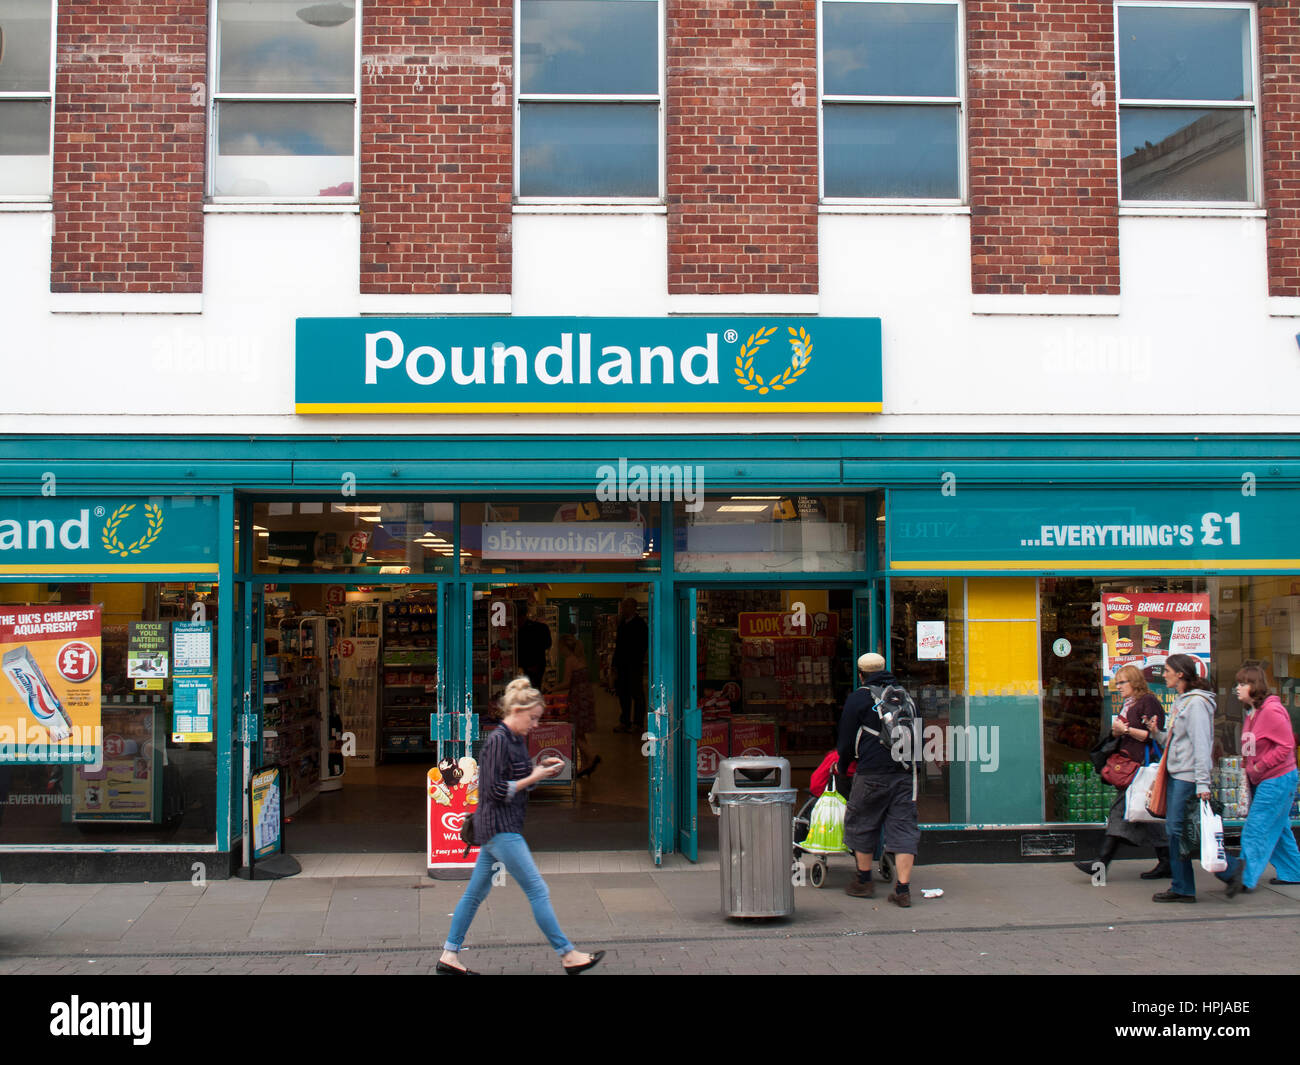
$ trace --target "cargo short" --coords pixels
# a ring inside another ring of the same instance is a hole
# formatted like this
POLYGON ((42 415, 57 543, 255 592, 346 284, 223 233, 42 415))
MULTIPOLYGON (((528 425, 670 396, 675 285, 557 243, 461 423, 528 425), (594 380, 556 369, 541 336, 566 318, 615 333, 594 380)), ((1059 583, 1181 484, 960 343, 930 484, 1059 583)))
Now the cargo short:
POLYGON ((869 855, 874 853, 877 841, 883 830, 883 850, 891 853, 917 855, 920 837, 917 809, 912 797, 913 781, 911 772, 867 773, 860 771, 854 777, 845 817, 845 842, 852 850, 869 855))

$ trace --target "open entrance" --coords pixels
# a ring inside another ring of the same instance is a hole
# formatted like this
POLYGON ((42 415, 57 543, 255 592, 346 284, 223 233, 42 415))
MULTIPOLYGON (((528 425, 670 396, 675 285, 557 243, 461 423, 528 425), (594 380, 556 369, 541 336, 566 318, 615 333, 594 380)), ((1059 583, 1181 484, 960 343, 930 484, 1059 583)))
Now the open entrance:
POLYGON ((538 788, 529 802, 528 837, 534 850, 630 850, 645 847, 648 801, 646 745, 650 596, 646 583, 316 583, 267 584, 254 590, 253 671, 262 712, 261 764, 282 765, 286 844, 293 853, 421 853, 425 847, 426 777, 442 753, 476 752, 496 724, 498 699, 511 679, 523 672, 541 689, 548 711, 530 739, 535 754, 558 754, 569 763, 564 775, 538 788), (457 742, 439 747, 440 717, 444 736, 457 742), (477 719, 465 729, 466 709, 477 719))
POLYGON ((473 588, 471 683, 484 737, 496 721, 483 711, 496 707, 507 684, 517 675, 527 675, 543 694, 547 713, 529 738, 531 754, 563 757, 567 767, 556 779, 539 785, 530 799, 527 826, 529 845, 536 850, 631 850, 645 847, 648 804, 646 743, 650 617, 649 587, 644 583, 602 582, 476 584, 473 588))

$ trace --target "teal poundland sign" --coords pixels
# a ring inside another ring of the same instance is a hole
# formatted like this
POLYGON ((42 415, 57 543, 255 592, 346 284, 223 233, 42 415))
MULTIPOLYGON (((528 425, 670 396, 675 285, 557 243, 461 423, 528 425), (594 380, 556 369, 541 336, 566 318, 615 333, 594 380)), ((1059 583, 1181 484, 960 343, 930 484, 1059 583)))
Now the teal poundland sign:
POLYGON ((951 488, 951 495, 938 485, 932 490, 892 490, 889 499, 890 572, 897 574, 1003 570, 1106 573, 1121 571, 1157 572, 1183 570, 1284 571, 1300 569, 1294 532, 1300 513, 1300 492, 1260 489, 1257 495, 1243 495, 1241 489, 1186 489, 1174 491, 1131 486, 1110 488, 1044 489, 951 488))
POLYGON ((296 330, 295 410, 301 414, 356 413, 580 413, 584 412, 871 413, 882 410, 881 321, 874 318, 487 318, 299 318, 296 330))
POLYGON ((0 575, 26 575, 85 573, 128 573, 167 570, 217 574, 218 570, 219 510, 217 497, 175 496, 104 498, 62 497, 0 498, 0 575))

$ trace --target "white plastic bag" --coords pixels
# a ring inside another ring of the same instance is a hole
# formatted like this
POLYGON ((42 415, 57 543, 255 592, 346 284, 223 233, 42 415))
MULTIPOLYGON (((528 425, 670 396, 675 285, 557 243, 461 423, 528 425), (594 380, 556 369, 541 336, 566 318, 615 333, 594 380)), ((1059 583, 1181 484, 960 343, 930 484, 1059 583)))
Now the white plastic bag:
POLYGON ((1141 767, 1137 772, 1126 791, 1125 798, 1124 820, 1131 822, 1149 822, 1158 823, 1163 822, 1164 818, 1157 818, 1148 811, 1147 804, 1148 795, 1157 778, 1162 766, 1158 763, 1141 767))
POLYGON ((1224 831, 1221 817, 1214 813, 1208 801, 1200 800, 1200 821, 1201 845, 1200 864, 1207 872, 1218 873, 1227 870, 1227 862, 1224 841, 1224 831))

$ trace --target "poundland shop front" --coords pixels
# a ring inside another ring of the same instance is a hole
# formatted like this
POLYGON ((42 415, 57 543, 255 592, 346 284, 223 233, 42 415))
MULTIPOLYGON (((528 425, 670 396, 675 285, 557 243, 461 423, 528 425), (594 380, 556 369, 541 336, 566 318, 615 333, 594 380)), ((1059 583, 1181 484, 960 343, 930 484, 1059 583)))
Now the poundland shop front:
POLYGON ((1215 743, 1216 786, 1237 823, 1246 812, 1239 777, 1240 710, 1228 695, 1239 663, 1261 661, 1291 714, 1300 713, 1300 562, 1288 532, 1299 510, 1300 442, 1290 437, 1162 437, 783 435, 760 432, 766 409, 871 413, 880 409, 880 333, 877 319, 365 319, 300 320, 297 398, 322 433, 311 437, 3 437, 0 473, 0 876, 12 880, 225 877, 243 858, 245 767, 277 767, 290 852, 422 853, 435 765, 452 769, 491 727, 491 702, 516 672, 538 673, 547 698, 545 745, 571 764, 530 811, 530 836, 541 848, 677 850, 694 859, 714 829, 703 794, 720 758, 749 751, 789 757, 799 786, 829 748, 859 652, 878 649, 915 695, 924 719, 923 858, 995 860, 1088 853, 1109 801, 1082 764, 1116 708, 1108 678, 1132 661, 1159 685, 1159 662, 1177 650, 1200 658, 1220 693, 1215 743), (460 409, 552 412, 553 432, 523 436, 324 436, 333 409, 409 418, 460 409), (582 434, 583 412, 608 409, 740 412, 744 433, 642 437, 582 434))

